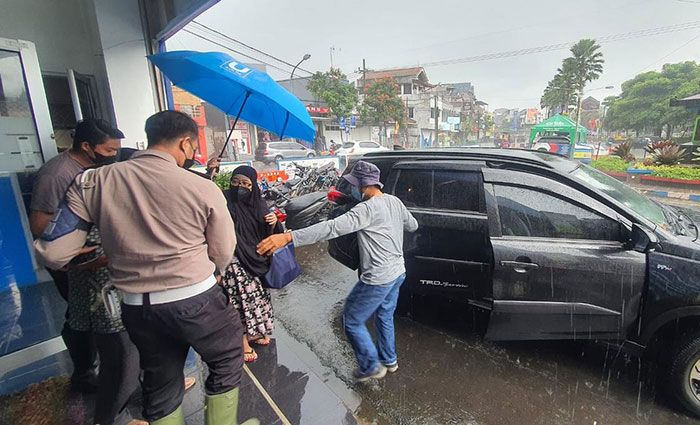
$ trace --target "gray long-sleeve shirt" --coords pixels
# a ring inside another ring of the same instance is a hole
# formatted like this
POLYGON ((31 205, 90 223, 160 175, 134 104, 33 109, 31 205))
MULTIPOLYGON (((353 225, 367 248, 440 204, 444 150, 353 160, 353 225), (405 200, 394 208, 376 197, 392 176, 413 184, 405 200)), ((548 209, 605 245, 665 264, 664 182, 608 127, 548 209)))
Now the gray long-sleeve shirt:
POLYGON ((360 263, 361 281, 367 284, 380 285, 389 283, 405 272, 405 267, 403 255, 403 239, 404 231, 414 232, 418 227, 417 221, 398 198, 388 194, 384 194, 360 203, 345 214, 335 219, 323 222, 310 227, 292 232, 293 243, 297 246, 307 245, 326 240, 354 232, 358 232, 358 242, 360 254, 360 263))

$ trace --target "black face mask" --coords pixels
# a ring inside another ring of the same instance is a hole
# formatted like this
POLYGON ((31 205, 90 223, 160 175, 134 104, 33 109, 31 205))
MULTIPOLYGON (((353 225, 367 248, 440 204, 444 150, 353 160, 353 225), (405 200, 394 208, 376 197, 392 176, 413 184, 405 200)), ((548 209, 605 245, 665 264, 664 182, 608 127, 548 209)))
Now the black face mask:
POLYGON ((96 166, 102 166, 112 164, 116 162, 117 156, 118 155, 110 156, 105 156, 93 151, 94 155, 95 155, 94 162, 96 166))
POLYGON ((182 168, 187 169, 191 168, 195 163, 194 159, 186 158, 183 164, 182 168))
POLYGON ((244 202, 250 199, 252 192, 251 190, 242 186, 237 186, 239 187, 233 187, 233 196, 235 200, 244 202))
POLYGON ((192 147, 192 145, 189 146, 193 149, 193 157, 191 158, 187 158, 186 152, 185 155, 185 160, 183 163, 182 168, 187 169, 191 168, 195 163, 194 157, 196 154, 196 153, 192 147))

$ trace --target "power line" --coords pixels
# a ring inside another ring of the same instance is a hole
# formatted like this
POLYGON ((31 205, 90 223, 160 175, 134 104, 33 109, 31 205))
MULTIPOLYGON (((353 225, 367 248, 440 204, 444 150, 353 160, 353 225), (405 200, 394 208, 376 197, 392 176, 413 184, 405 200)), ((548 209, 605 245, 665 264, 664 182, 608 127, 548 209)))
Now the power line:
MULTIPOLYGON (((439 66, 493 60, 526 55, 550 51, 568 49, 577 42, 566 42, 555 44, 502 52, 490 53, 481 55, 445 60, 424 63, 421 65, 425 67, 432 66, 439 66)), ((700 28, 700 21, 694 21, 685 23, 668 26, 642 30, 600 37, 596 38, 596 42, 613 42, 672 33, 692 29, 700 28)))
MULTIPOLYGON (((286 65, 292 68, 296 67, 295 65, 268 53, 247 44, 210 27, 201 23, 197 21, 192 21, 192 23, 197 25, 231 42, 233 42, 243 46, 249 49, 286 65)), ((309 74, 309 75, 313 75, 313 72, 297 66, 297 70, 305 72, 309 74)))
POLYGON ((651 67, 664 60, 670 56, 674 54, 685 47, 690 44, 697 39, 700 38, 700 34, 698 34, 690 39, 686 42, 681 45, 677 48, 671 51, 662 57, 646 66, 639 71, 637 72, 639 73, 646 70, 651 67))
POLYGON ((282 72, 287 73, 290 71, 281 68, 273 64, 266 62, 254 57, 234 49, 230 47, 211 39, 205 36, 192 31, 186 28, 183 28, 182 31, 209 42, 230 51, 252 60, 256 61, 269 66, 282 72))

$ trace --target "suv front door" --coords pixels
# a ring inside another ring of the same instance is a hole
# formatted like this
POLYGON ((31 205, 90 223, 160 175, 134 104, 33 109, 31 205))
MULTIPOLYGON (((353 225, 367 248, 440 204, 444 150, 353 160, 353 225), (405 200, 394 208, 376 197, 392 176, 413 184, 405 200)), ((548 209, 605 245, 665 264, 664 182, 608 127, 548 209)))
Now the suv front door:
POLYGON ((496 169, 484 169, 486 188, 496 199, 497 211, 493 218, 491 241, 494 255, 493 308, 486 337, 493 340, 566 339, 622 339, 638 318, 646 271, 646 255, 627 248, 623 242, 628 239, 629 225, 610 208, 577 190, 551 179, 524 172, 496 169))
POLYGON ((411 162, 398 163, 393 167, 387 183, 390 192, 401 199, 420 224, 416 233, 406 235, 404 246, 407 270, 407 290, 419 294, 438 294, 462 301, 481 303, 490 296, 491 284, 491 250, 489 244, 489 224, 484 198, 481 169, 483 162, 455 162, 457 163, 411 162))

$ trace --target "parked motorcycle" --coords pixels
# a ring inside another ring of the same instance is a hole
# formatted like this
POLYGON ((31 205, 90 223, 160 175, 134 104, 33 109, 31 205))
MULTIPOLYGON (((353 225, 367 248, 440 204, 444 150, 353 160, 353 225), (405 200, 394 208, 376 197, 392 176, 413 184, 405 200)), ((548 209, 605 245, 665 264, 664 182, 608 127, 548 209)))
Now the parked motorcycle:
POLYGON ((327 191, 337 183, 339 176, 334 164, 330 163, 317 168, 294 164, 290 174, 293 173, 294 178, 284 182, 279 179, 273 183, 263 180, 261 186, 263 197, 270 208, 276 208, 286 215, 286 227, 290 229, 300 229, 327 220, 333 205, 328 199, 327 191))
POLYGON ((328 204, 326 192, 315 192, 294 198, 287 203, 285 210, 287 217, 286 225, 288 229, 295 230, 310 226, 326 219, 328 212, 323 211, 328 204))

